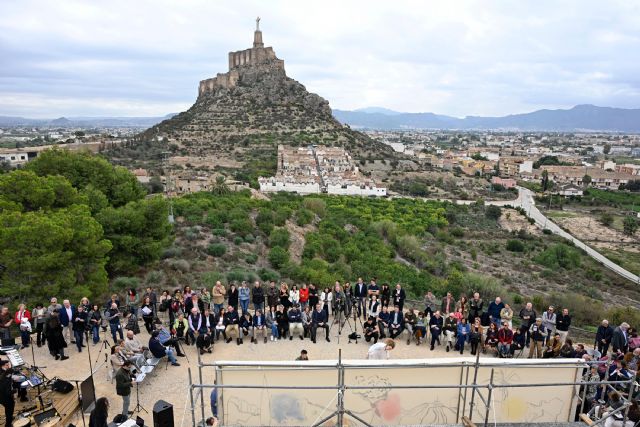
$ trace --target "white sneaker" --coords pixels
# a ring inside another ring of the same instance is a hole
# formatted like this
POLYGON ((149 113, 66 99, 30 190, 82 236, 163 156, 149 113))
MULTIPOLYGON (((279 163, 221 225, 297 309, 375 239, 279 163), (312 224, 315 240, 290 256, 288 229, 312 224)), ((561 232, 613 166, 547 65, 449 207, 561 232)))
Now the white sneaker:
POLYGON ((274 341, 274 337, 272 335, 270 338, 271 341, 274 341))

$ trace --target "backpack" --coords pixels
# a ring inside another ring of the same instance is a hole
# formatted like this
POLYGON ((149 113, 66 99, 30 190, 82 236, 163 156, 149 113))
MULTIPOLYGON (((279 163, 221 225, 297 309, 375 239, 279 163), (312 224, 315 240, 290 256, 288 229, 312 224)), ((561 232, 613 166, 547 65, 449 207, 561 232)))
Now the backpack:
POLYGON ((135 314, 131 314, 127 322, 126 329, 134 332, 134 334, 139 334, 140 332, 140 328, 139 328, 137 316, 135 314))
POLYGON ((52 390, 59 393, 66 394, 72 391, 74 387, 71 383, 60 379, 56 379, 53 383, 52 386, 52 390))

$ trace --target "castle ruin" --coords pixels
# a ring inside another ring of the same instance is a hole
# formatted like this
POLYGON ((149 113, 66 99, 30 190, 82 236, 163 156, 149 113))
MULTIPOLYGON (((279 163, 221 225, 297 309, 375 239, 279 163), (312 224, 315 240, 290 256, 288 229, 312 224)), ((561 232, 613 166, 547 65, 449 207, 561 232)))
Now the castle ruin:
POLYGON ((262 38, 262 33, 259 27, 259 16, 256 20, 256 28, 254 35, 253 47, 248 49, 228 53, 229 62, 229 71, 226 73, 218 73, 216 77, 200 81, 199 88, 199 96, 219 88, 232 88, 237 84, 239 77, 239 71, 245 67, 255 67, 263 69, 273 69, 284 70, 284 61, 277 58, 275 53, 272 47, 265 47, 262 38))

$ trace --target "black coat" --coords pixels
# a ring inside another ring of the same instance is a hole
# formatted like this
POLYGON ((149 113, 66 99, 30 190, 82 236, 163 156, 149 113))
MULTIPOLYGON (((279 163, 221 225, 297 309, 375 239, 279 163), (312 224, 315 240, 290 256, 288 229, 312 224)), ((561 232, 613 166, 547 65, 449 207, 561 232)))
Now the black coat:
POLYGON ((237 287, 235 290, 231 290, 231 288, 228 292, 228 304, 234 307, 238 306, 239 297, 239 293, 237 287))
POLYGON ((610 344, 613 334, 613 328, 610 326, 606 326, 600 325, 597 330, 596 337, 597 342, 599 343, 604 339, 608 345, 609 342, 610 344))
POLYGON ((61 349, 67 347, 67 344, 64 338, 63 333, 63 328, 61 324, 58 319, 50 319, 47 325, 47 341, 48 347, 51 352, 56 352, 61 349))
POLYGON ((264 292, 262 287, 254 287, 252 290, 252 301, 254 305, 259 304, 264 304, 264 292))

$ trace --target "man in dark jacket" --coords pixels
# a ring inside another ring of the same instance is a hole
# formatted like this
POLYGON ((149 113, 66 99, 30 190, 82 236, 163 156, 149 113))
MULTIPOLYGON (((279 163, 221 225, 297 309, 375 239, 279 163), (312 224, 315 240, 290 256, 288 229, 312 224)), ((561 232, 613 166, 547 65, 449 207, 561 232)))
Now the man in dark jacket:
POLYGON ((599 351, 603 357, 607 354, 612 338, 613 334, 613 328, 609 324, 608 320, 604 319, 598 328, 596 334, 596 342, 598 351, 599 351))
POLYGON ((625 354, 628 350, 628 334, 627 332, 630 326, 625 322, 624 322, 614 329, 611 341, 614 353, 621 352, 619 353, 625 354))
POLYGON ((389 323, 389 332, 390 338, 394 339, 401 334, 404 330, 404 317, 402 312, 400 311, 399 306, 394 306, 394 312, 391 313, 389 323))
POLYGON ((493 323, 497 325, 500 324, 500 319, 501 319, 500 315, 501 311, 505 306, 500 297, 496 297, 495 300, 490 303, 487 310, 488 314, 489 314, 491 323, 493 323))
POLYGON ((232 339, 232 335, 235 335, 236 341, 238 345, 242 344, 242 340, 239 333, 239 317, 237 313, 232 306, 228 306, 228 308, 224 315, 224 319, 225 331, 227 338, 226 343, 230 343, 232 339))
POLYGON ((74 334, 76 344, 79 352, 82 352, 82 347, 86 347, 83 343, 84 334, 86 330, 88 322, 88 313, 84 311, 84 307, 81 304, 77 309, 73 315, 72 322, 72 326, 74 334))
POLYGON ((262 334, 265 343, 267 342, 267 338, 266 317, 259 308, 255 313, 253 317, 253 336, 251 341, 257 344, 257 335, 258 333, 262 334))
POLYGON ((327 316, 326 312, 322 309, 322 305, 318 303, 313 313, 312 317, 311 338, 313 343, 316 343, 316 336, 317 328, 321 328, 325 329, 326 333, 326 341, 330 343, 329 332, 329 327, 327 323, 327 316))
POLYGON ((556 332, 560 335, 561 343, 564 344, 568 335, 569 328, 571 324, 571 317, 567 308, 564 308, 561 314, 558 314, 556 320, 556 332))
POLYGON ((151 337, 149 341, 149 350, 155 358, 160 359, 166 356, 170 362, 174 366, 180 366, 173 354, 172 349, 163 345, 160 341, 158 337, 160 332, 156 330, 152 332, 151 337))
POLYGON ((254 312, 258 310, 264 313, 264 292, 259 281, 256 281, 253 288, 252 293, 252 301, 254 308, 254 312))
POLYGON ((440 339, 440 335, 443 328, 443 319, 441 316, 439 311, 435 311, 437 312, 430 318, 429 322, 429 326, 431 333, 431 341, 430 350, 434 350, 435 342, 437 341, 439 346, 441 344, 440 339))
POLYGON ((297 331, 301 340, 304 340, 304 330, 302 320, 302 313, 299 307, 299 304, 295 304, 288 312, 289 328, 289 339, 292 340, 294 335, 297 331))
POLYGON ((279 291, 276 287, 275 285, 275 281, 271 281, 266 293, 267 293, 267 298, 268 306, 271 307, 275 307, 278 305, 279 299, 279 291))
POLYGON ((396 286, 395 290, 393 291, 392 298, 394 306, 398 305, 400 309, 401 312, 403 309, 404 302, 406 298, 406 294, 404 288, 403 290, 399 282, 396 286))
POLYGON ((129 412, 130 399, 131 389, 133 386, 133 384, 130 371, 132 364, 129 360, 125 360, 121 368, 117 371, 115 375, 116 385, 116 389, 117 395, 121 396, 123 400, 123 404, 122 415, 128 418, 131 413, 133 412, 129 412))
POLYGON ((0 404, 4 406, 5 414, 6 426, 10 426, 12 425, 15 402, 13 392, 13 380, 12 375, 13 371, 9 360, 2 360, 0 363, 0 404))
POLYGON ((368 293, 367 285, 363 281, 363 280, 360 276, 354 286, 354 296, 358 312, 358 316, 366 317, 366 300, 368 293))
POLYGON ((521 329, 525 335, 525 345, 528 347, 530 343, 530 328, 535 322, 537 316, 531 302, 527 302, 524 308, 521 309, 519 316, 521 319, 521 329))
POLYGON ((476 317, 481 317, 483 310, 483 305, 484 305, 483 301, 480 297, 480 294, 477 292, 475 292, 469 304, 470 309, 469 310, 469 317, 468 321, 471 326, 474 322, 476 317))

